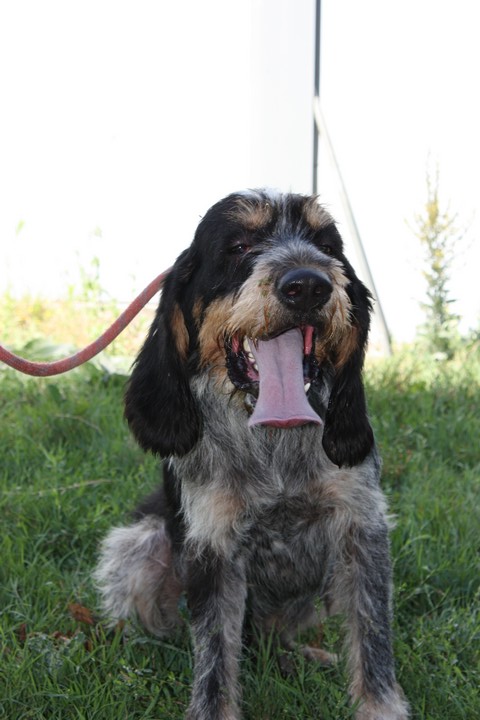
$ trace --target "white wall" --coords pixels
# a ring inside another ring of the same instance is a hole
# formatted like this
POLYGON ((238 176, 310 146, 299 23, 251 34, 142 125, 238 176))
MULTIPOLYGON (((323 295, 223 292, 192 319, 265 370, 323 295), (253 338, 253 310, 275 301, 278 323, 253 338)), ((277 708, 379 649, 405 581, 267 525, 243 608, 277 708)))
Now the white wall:
POLYGON ((19 1, 0 5, 0 93, 2 108, 0 115, 0 284, 48 294, 59 290, 67 275, 74 276, 78 252, 84 259, 100 256, 104 281, 111 292, 125 299, 173 260, 190 241, 199 218, 214 201, 234 190, 265 184, 308 191, 311 134, 309 112, 312 44, 308 41, 313 4, 271 0, 263 2, 223 0, 172 2, 25 2, 19 1), (15 236, 20 221, 24 228, 15 236))
MULTIPOLYGON (((234 189, 263 185, 303 192, 311 190, 314 0, 186 0, 170 3, 153 0, 41 0, 4 0, 0 5, 0 288, 57 295, 78 273, 78 264, 98 255, 105 287, 120 300, 127 300, 174 259, 190 241, 199 218, 213 202, 234 189)), ((406 224, 425 201, 424 177, 428 152, 440 163, 442 197, 471 229, 455 270, 452 291, 467 325, 477 324, 480 308, 476 279, 480 258, 477 216, 480 157, 480 111, 476 90, 480 54, 476 3, 460 0, 453 6, 446 0, 405 0, 401 3, 372 0, 323 0, 321 100, 384 309, 395 338, 411 338, 421 318, 418 304, 423 292, 419 246, 406 224)), ((320 193, 349 240, 332 173, 322 150, 320 172, 320 193)))
MULTIPOLYGON (((396 339, 411 339, 423 317, 418 306, 424 295, 423 262, 419 244, 412 231, 415 214, 422 211, 426 198, 426 171, 429 156, 433 166, 439 162, 441 207, 458 214, 459 235, 466 228, 466 237, 458 244, 457 256, 452 268, 451 297, 458 300, 452 308, 463 316, 463 329, 480 326, 480 295, 477 278, 480 264, 480 226, 478 189, 480 182, 480 105, 477 92, 480 49, 478 30, 480 23, 480 6, 467 0, 406 0, 399 2, 379 0, 323 0, 322 70, 321 96, 330 131, 388 322, 396 339)), ((333 185, 327 178, 323 190, 328 200, 332 199, 334 213, 341 216, 332 193, 333 185)))

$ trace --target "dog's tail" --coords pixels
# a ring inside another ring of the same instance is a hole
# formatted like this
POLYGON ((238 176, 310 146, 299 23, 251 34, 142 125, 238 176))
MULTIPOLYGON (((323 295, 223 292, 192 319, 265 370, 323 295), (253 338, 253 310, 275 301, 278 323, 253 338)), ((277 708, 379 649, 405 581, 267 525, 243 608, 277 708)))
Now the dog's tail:
POLYGON ((160 637, 165 635, 181 622, 178 610, 178 602, 182 590, 182 586, 173 566, 172 560, 171 541, 165 526, 165 520, 157 516, 148 515, 136 523, 126 527, 119 527, 111 530, 101 544, 99 562, 94 574, 94 579, 101 595, 104 613, 112 624, 124 619, 137 617, 149 632, 160 637))

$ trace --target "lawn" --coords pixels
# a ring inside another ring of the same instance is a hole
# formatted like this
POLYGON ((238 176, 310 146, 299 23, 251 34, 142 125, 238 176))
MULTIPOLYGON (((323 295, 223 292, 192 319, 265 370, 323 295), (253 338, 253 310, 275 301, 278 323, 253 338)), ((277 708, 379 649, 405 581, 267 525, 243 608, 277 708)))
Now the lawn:
MULTIPOLYGON (((123 376, 106 371, 98 362, 54 379, 28 379, 6 369, 0 370, 0 501, 2 505, 0 584, 0 717, 10 720, 157 720, 181 718, 188 702, 191 679, 191 650, 186 631, 170 642, 158 642, 134 627, 127 641, 120 630, 108 631, 97 614, 98 604, 91 578, 99 540, 110 526, 124 521, 136 500, 152 489, 160 476, 157 461, 141 452, 130 437, 122 417, 123 376)), ((412 352, 369 364, 366 375, 370 411, 384 460, 384 488, 398 523, 392 533, 395 582, 395 644, 399 679, 411 702, 414 718, 472 720, 480 716, 480 584, 479 561, 480 539, 480 365, 478 347, 462 354, 461 359, 437 363, 412 352)), ((326 671, 295 657, 297 675, 285 681, 267 647, 256 653, 247 651, 242 666, 245 720, 275 720, 283 718, 342 720, 351 717, 346 693, 347 679, 343 663, 326 671)), ((334 618, 323 627, 324 642, 331 650, 340 648, 340 623, 334 618)))

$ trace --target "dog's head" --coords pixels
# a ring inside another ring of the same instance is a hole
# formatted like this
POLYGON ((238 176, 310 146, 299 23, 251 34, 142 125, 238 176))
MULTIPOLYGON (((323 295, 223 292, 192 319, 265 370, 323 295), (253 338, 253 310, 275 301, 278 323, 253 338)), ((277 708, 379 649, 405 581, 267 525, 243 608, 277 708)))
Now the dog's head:
POLYGON ((367 415, 361 376, 371 309, 370 296, 344 255, 342 240, 332 218, 314 197, 255 191, 230 195, 212 207, 199 224, 192 246, 180 255, 165 281, 160 305, 146 341, 136 361, 126 394, 126 417, 141 446, 163 456, 188 453, 201 434, 202 415, 191 391, 191 378, 207 372, 222 392, 232 392, 245 408, 245 423, 287 428, 311 422, 324 425, 323 446, 330 459, 338 465, 355 465, 363 460, 372 447, 373 437, 367 415), (320 386, 329 390, 327 407, 321 406, 318 390, 320 386))

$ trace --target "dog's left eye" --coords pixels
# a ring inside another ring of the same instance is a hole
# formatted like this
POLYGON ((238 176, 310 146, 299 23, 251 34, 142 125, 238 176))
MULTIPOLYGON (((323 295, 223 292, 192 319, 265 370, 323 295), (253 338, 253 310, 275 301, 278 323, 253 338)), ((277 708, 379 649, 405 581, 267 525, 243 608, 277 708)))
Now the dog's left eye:
POLYGON ((240 255, 244 254, 250 250, 250 245, 247 245, 249 244, 242 242, 244 243, 238 243, 234 245, 230 246, 229 253, 233 255, 240 255))
POLYGON ((333 255, 333 248, 330 246, 325 244, 321 244, 316 246, 318 247, 318 248, 322 253, 330 256, 333 255))

